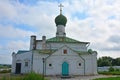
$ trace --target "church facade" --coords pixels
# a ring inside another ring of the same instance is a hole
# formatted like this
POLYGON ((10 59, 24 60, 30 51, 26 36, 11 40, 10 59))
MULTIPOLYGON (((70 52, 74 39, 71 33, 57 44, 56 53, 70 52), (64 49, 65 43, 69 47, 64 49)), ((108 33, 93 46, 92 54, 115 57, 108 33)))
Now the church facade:
POLYGON ((52 38, 48 39, 46 39, 46 36, 42 36, 42 38, 41 40, 37 40, 35 35, 32 35, 30 41, 30 50, 19 50, 17 53, 13 52, 12 57, 12 73, 20 74, 23 73, 28 73, 32 71, 33 71, 40 74, 49 75, 60 75, 64 76, 73 75, 93 75, 97 74, 97 52, 90 49, 88 49, 90 43, 88 42, 83 42, 70 38, 66 36, 65 29, 67 21, 67 19, 62 13, 61 7, 60 9, 60 14, 55 18, 56 28, 57 26, 56 36, 52 38))

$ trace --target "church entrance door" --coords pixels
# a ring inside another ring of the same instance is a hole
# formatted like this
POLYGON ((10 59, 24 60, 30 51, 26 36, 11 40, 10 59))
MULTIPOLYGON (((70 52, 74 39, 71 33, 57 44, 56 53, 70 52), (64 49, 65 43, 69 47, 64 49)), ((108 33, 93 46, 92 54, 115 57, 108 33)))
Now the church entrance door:
POLYGON ((69 64, 67 62, 63 62, 62 67, 62 76, 68 76, 69 74, 69 64))
POLYGON ((21 72, 21 63, 16 63, 16 74, 20 74, 21 72))

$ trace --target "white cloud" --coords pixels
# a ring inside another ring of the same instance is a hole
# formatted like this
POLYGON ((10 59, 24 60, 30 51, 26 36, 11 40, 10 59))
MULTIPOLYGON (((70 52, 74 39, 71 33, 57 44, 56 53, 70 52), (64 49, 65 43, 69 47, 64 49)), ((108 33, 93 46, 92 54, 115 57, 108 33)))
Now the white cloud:
POLYGON ((19 40, 20 41, 12 41, 8 42, 8 44, 1 46, 0 47, 0 64, 11 64, 12 62, 12 54, 13 52, 17 52, 19 50, 29 50, 29 47, 30 41, 25 41, 27 42, 23 41, 19 40))
POLYGON ((0 36, 4 38, 4 37, 7 38, 23 38, 28 37, 34 34, 36 34, 30 31, 27 31, 17 28, 7 25, 9 26, 6 26, 0 25, 0 36))
POLYGON ((4 50, 11 50, 15 51, 19 50, 23 50, 27 49, 28 51, 29 47, 30 41, 25 41, 27 42, 23 41, 19 41, 21 40, 17 41, 11 41, 6 45, 1 48, 4 50))
POLYGON ((10 51, 6 51, 4 52, 0 52, 0 64, 11 64, 12 62, 12 57, 10 51))
POLYGON ((1 0, 0 3, 0 18, 5 19, 3 18, 7 18, 11 20, 17 19, 16 18, 18 15, 15 8, 10 2, 11 1, 5 0, 1 0))
MULTIPOLYGON (((64 0, 63 3, 64 4, 63 13, 67 18, 68 20, 66 28, 66 32, 68 37, 74 38, 81 41, 86 41, 91 42, 91 44, 90 48, 92 48, 98 51, 98 56, 102 56, 106 55, 116 57, 117 53, 120 53, 120 51, 116 50, 116 51, 111 49, 116 48, 119 46, 107 40, 113 35, 119 35, 120 27, 119 28, 120 22, 120 4, 120 0, 75 0, 67 1, 69 0, 64 0), (79 19, 79 13, 79 12, 83 12, 87 14, 89 16, 88 17, 82 20, 83 19, 79 19), (78 13, 77 15, 73 16, 76 13, 78 13), (108 49, 108 51, 103 50, 106 49, 108 49), (113 56, 114 52, 116 54, 113 56)), ((37 37, 44 35, 45 35, 50 38, 54 36, 56 32, 56 26, 54 22, 54 19, 59 13, 58 3, 56 2, 42 1, 38 1, 36 5, 32 6, 30 6, 23 4, 18 3, 10 4, 12 3, 8 0, 4 1, 0 1, 0 18, 5 16, 6 17, 16 23, 20 23, 19 24, 23 23, 31 25, 33 27, 39 31, 35 32, 37 34, 37 37)), ((31 31, 29 31, 24 30, 14 27, 16 26, 12 27, 12 25, 8 25, 6 26, 0 25, 0 37, 10 37, 15 38, 19 37, 24 38, 28 37, 33 34, 35 33, 31 31), (4 32, 7 30, 8 30, 6 33, 4 32)), ((9 43, 5 46, 4 47, 10 48, 14 50, 15 49, 24 49, 24 46, 29 47, 24 41, 22 42, 20 38, 20 41, 13 41, 9 43), (17 48, 10 45, 15 45, 19 46, 17 48)))

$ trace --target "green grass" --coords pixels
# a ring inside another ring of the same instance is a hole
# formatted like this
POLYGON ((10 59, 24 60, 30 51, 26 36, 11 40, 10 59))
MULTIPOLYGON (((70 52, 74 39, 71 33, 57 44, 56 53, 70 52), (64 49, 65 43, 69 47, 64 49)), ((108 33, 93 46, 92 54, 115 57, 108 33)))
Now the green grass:
POLYGON ((99 78, 93 80, 120 80, 120 77, 111 77, 107 78, 99 78))
POLYGON ((20 75, 12 76, 8 75, 10 76, 5 76, 0 79, 1 80, 48 80, 44 78, 43 77, 43 76, 39 74, 37 74, 33 72, 30 73, 25 75, 20 75))
MULTIPOLYGON (((101 71, 103 72, 98 72, 99 74, 108 75, 120 75, 120 71, 101 71)), ((93 80, 120 80, 120 77, 111 77, 107 78, 99 78, 93 80)))
POLYGON ((120 75, 120 71, 113 71, 111 72, 105 71, 101 72, 97 72, 100 74, 109 75, 120 75))
POLYGON ((43 76, 39 74, 33 73, 33 72, 29 74, 22 79, 23 80, 43 80, 43 76))

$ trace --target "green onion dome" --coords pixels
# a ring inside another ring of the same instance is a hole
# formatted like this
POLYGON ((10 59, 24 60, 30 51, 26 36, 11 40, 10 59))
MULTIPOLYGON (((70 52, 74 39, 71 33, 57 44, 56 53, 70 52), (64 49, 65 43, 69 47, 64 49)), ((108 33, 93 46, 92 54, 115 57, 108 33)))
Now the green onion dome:
POLYGON ((56 26, 61 25, 62 25, 66 26, 67 20, 67 19, 64 15, 60 14, 61 15, 58 15, 55 19, 56 26))

